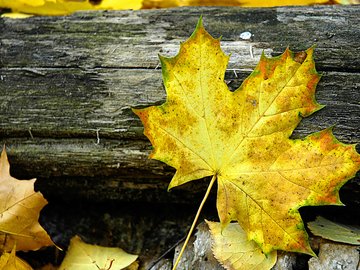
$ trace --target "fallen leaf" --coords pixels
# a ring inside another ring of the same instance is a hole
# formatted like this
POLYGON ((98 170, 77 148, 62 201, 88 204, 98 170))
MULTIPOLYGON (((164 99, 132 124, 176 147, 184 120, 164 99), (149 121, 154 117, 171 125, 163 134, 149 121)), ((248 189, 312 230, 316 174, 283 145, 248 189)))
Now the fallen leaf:
POLYGON ((14 246, 10 253, 6 252, 3 252, 0 258, 0 269, 3 270, 32 270, 32 267, 29 265, 24 261, 18 257, 16 255, 16 247, 14 246))
POLYGON ((78 236, 74 236, 71 240, 69 248, 67 253, 59 269, 60 270, 119 270, 124 268, 132 264, 136 260, 138 256, 126 253, 126 252, 119 248, 113 247, 103 247, 84 243, 78 236))
POLYGON ((30 1, 26 0, 0 0, 0 8, 7 8, 12 10, 15 14, 7 13, 2 15, 2 17, 15 18, 26 18, 24 14, 41 15, 65 15, 70 14, 76 11, 89 10, 107 10, 142 9, 165 8, 185 6, 231 6, 254 7, 294 6, 305 5, 334 4, 341 4, 345 5, 354 4, 360 4, 359 0, 336 0, 332 1, 326 0, 297 0, 293 1, 289 0, 273 0, 269 1, 255 0, 243 1, 245 0, 231 0, 227 1, 209 0, 120 0, 122 1, 116 0, 34 0, 30 1))
POLYGON ((241 270, 258 269, 267 270, 274 266, 277 259, 277 251, 273 251, 267 255, 264 254, 258 244, 251 240, 249 241, 247 238, 246 232, 240 227, 238 223, 230 223, 224 230, 219 222, 214 222, 206 221, 210 229, 210 231, 213 241, 212 249, 215 257, 227 270, 241 270))
POLYGON ((304 138, 295 140, 289 138, 301 119, 322 108, 315 100, 315 88, 320 78, 315 69, 312 48, 300 53, 294 53, 288 49, 280 56, 268 59, 263 54, 259 63, 251 74, 236 91, 230 92, 224 80, 224 76, 229 57, 222 52, 219 39, 214 39, 208 34, 200 21, 191 37, 180 45, 180 52, 173 58, 160 57, 164 83, 167 95, 166 101, 163 105, 134 110, 144 124, 144 133, 155 148, 149 157, 162 161, 175 168, 176 172, 170 184, 169 189, 200 178, 215 176, 218 184, 217 203, 218 214, 223 227, 233 221, 238 221, 241 227, 247 232, 248 240, 255 240, 266 254, 277 249, 314 254, 310 247, 307 234, 298 209, 303 206, 328 205, 342 205, 339 199, 338 190, 346 181, 354 176, 360 166, 360 156, 356 151, 354 145, 343 144, 336 140, 330 128, 304 138))
POLYGON ((76 11, 87 10, 100 10, 111 9, 115 10, 126 9, 140 9, 142 4, 142 0, 104 0, 100 1, 78 0, 38 0, 34 1, 22 0, 0 0, 0 7, 12 9, 13 12, 32 14, 43 15, 63 15, 70 14, 76 11))
POLYGON ((9 18, 14 19, 25 19, 33 16, 33 15, 21 13, 13 12, 11 13, 7 13, 1 14, 1 17, 9 18))
POLYGON ((343 224, 331 221, 320 216, 318 216, 315 221, 308 223, 308 227, 313 234, 320 237, 334 241, 339 242, 346 243, 354 245, 360 245, 360 228, 358 225, 357 227, 343 224))
POLYGON ((17 250, 27 251, 28 250, 36 250, 42 247, 53 245, 53 243, 48 235, 38 222, 39 214, 41 210, 47 203, 40 192, 34 192, 34 183, 36 179, 28 180, 18 180, 10 176, 10 166, 8 161, 6 152, 4 146, 0 159, 0 241, 2 249, 6 251, 11 251, 16 242, 17 250))

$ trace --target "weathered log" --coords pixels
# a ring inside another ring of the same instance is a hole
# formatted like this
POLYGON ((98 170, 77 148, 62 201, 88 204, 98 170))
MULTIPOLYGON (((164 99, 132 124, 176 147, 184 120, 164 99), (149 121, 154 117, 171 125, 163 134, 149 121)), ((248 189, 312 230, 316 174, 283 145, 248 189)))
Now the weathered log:
POLYGON ((358 15, 360 6, 346 7, 321 6, 317 7, 295 7, 264 9, 218 8, 188 8, 161 10, 78 13, 67 17, 35 17, 22 20, 0 18, 0 92, 2 100, 0 104, 0 142, 7 145, 14 175, 23 178, 38 177, 38 187, 50 196, 84 197, 96 200, 114 199, 167 202, 185 202, 204 187, 195 189, 193 184, 168 194, 165 190, 174 170, 158 161, 147 159, 151 146, 142 133, 142 125, 130 108, 162 103, 165 97, 157 54, 174 55, 179 48, 178 44, 190 35, 201 13, 206 27, 215 36, 222 36, 222 47, 226 53, 232 53, 225 79, 232 89, 236 88, 256 64, 262 51, 267 55, 277 55, 288 46, 293 50, 302 50, 316 44, 316 54, 317 68, 323 75, 318 87, 317 99, 321 104, 328 105, 325 109, 304 120, 294 133, 293 137, 301 137, 335 124, 334 132, 341 141, 348 143, 360 142, 359 130, 360 116, 358 83, 360 78, 359 41, 358 15), (246 30, 252 33, 251 40, 242 40, 239 35, 246 30))
MULTIPOLYGON (((22 20, 0 18, 0 144, 6 144, 13 176, 26 179, 38 177, 37 186, 51 202, 42 214, 45 226, 57 244, 64 248, 73 234, 79 233, 92 243, 122 247, 130 252, 141 254, 142 269, 168 248, 182 236, 190 224, 191 216, 207 182, 200 180, 175 189, 169 193, 165 191, 174 171, 163 163, 147 158, 151 150, 150 142, 142 135, 143 129, 137 117, 132 113, 131 108, 159 104, 165 100, 157 54, 174 55, 178 50, 180 41, 184 41, 192 32, 199 17, 203 14, 205 27, 216 37, 222 35, 222 47, 226 53, 232 53, 225 79, 231 89, 235 89, 254 67, 262 51, 267 55, 279 55, 287 46, 296 51, 303 50, 315 44, 317 68, 323 75, 318 87, 317 100, 328 107, 303 120, 292 136, 298 138, 335 124, 334 132, 341 142, 360 143, 360 94, 359 90, 360 66, 358 41, 360 37, 359 18, 360 6, 320 6, 316 7, 294 7, 263 9, 221 8, 187 8, 159 10, 79 13, 63 17, 34 17, 22 20), (242 40, 239 34, 245 31, 253 33, 250 40, 242 40), (168 202, 192 203, 192 205, 179 207, 168 202), (116 204, 109 204, 109 200, 114 200, 116 204), (144 205, 144 201, 154 203, 144 205)), ((344 202, 359 205, 359 176, 342 189, 344 202)), ((212 200, 211 205, 207 218, 216 215, 212 200)), ((331 209, 331 214, 341 215, 342 211, 331 209)), ((357 211, 347 210, 351 217, 357 211)))

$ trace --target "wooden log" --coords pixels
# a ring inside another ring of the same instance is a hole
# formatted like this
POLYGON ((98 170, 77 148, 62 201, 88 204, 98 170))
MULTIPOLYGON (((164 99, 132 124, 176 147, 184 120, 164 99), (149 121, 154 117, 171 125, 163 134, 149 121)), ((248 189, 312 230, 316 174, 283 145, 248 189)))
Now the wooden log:
MULTIPOLYGON (((36 17, 20 20, 0 18, 0 116, 0 143, 7 144, 13 175, 22 178, 38 177, 37 186, 48 196, 66 196, 70 198, 87 198, 100 201, 110 199, 118 200, 170 202, 188 202, 197 194, 202 194, 206 181, 200 181, 200 185, 188 184, 167 194, 166 189, 174 170, 160 162, 147 158, 151 148, 150 144, 142 134, 143 128, 138 118, 132 113, 131 108, 159 104, 165 100, 165 93, 162 85, 158 54, 175 55, 179 48, 179 42, 189 38, 201 13, 207 30, 215 37, 222 35, 222 49, 231 55, 225 79, 231 89, 235 89, 254 67, 263 50, 267 56, 278 55, 288 46, 293 50, 303 50, 315 44, 317 68, 323 75, 318 87, 317 100, 328 107, 308 118, 304 119, 292 136, 297 138, 333 125, 336 136, 344 143, 360 143, 360 119, 358 82, 360 78, 359 41, 360 35, 358 14, 360 6, 321 6, 317 7, 295 7, 264 9, 220 8, 186 8, 163 10, 85 12, 63 17, 36 17), (250 40, 242 40, 239 34, 248 30, 252 35, 250 40)), ((348 190, 358 187, 359 177, 348 190)))

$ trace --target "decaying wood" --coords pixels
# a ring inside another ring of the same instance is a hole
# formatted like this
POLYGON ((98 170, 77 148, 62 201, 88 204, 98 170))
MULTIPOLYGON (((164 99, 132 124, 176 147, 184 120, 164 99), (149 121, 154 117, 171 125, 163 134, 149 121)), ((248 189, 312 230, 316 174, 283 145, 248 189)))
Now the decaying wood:
POLYGON ((133 201, 184 202, 192 198, 193 194, 202 191, 204 185, 188 185, 167 194, 166 189, 174 170, 160 162, 147 158, 151 148, 150 144, 142 134, 143 127, 130 108, 159 104, 165 100, 158 54, 173 55, 178 51, 179 44, 191 34, 200 15, 203 15, 205 26, 214 37, 222 35, 222 47, 226 53, 231 53, 230 61, 226 75, 226 81, 231 89, 235 89, 254 67, 263 51, 268 56, 277 55, 288 46, 293 50, 303 50, 316 44, 317 69, 324 75, 318 87, 317 100, 327 108, 302 121, 293 137, 301 137, 335 124, 334 132, 341 142, 360 143, 360 96, 359 87, 360 75, 359 18, 360 7, 319 6, 315 7, 295 7, 264 9, 218 8, 188 8, 160 10, 79 13, 64 17, 34 17, 21 20, 0 18, 0 116, 0 142, 7 145, 14 175, 23 178, 38 177, 38 187, 49 196, 85 197, 95 200, 120 199, 133 201), (249 40, 240 39, 240 34, 246 30, 252 34, 249 40))

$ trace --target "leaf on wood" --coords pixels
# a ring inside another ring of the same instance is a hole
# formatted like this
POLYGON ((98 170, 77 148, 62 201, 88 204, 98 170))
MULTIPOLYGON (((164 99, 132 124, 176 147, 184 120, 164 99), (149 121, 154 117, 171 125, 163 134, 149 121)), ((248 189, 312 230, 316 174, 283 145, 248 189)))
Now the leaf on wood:
POLYGON ((53 243, 48 235, 38 222, 39 215, 41 210, 47 203, 40 192, 34 192, 34 183, 37 179, 27 180, 18 180, 10 176, 10 166, 8 161, 6 152, 4 146, 0 160, 0 241, 3 250, 11 251, 15 243, 17 250, 27 251, 28 250, 36 250, 42 247, 53 245, 53 243))
POLYGON ((358 225, 357 227, 343 224, 331 221, 320 216, 318 216, 315 221, 308 223, 308 227, 313 234, 329 240, 344 243, 355 245, 360 245, 360 228, 358 225))
POLYGON ((212 250, 216 259, 228 270, 240 270, 257 269, 268 270, 275 265, 277 258, 277 251, 273 251, 267 255, 264 254, 259 246, 253 241, 248 239, 245 231, 240 227, 238 223, 230 223, 227 227, 223 229, 220 223, 207 221, 213 240, 212 250))
POLYGON ((59 269, 60 270, 119 270, 124 268, 132 264, 136 260, 138 256, 126 253, 126 252, 119 248, 113 247, 103 247, 95 245, 88 244, 83 242, 77 235, 71 239, 69 248, 65 257, 59 269))
POLYGON ((288 138, 302 119, 323 107, 315 101, 315 88, 320 78, 315 69, 312 48, 300 53, 294 53, 288 49, 280 56, 268 59, 263 54, 259 63, 251 74, 236 91, 230 92, 224 80, 224 76, 229 57, 222 52, 219 39, 214 39, 205 30, 200 20, 192 36, 180 46, 180 52, 173 58, 160 57, 164 83, 167 94, 167 100, 163 105, 134 110, 144 124, 144 133, 155 147, 150 157, 164 162, 175 168, 176 172, 169 186, 172 188, 197 179, 215 175, 218 181, 217 208, 223 228, 232 221, 238 221, 241 227, 247 232, 249 240, 255 240, 266 254, 276 249, 314 254, 310 247, 304 225, 298 210, 301 206, 330 205, 341 205, 339 198, 338 191, 345 182, 354 176, 360 166, 360 156, 353 145, 341 144, 333 135, 330 128, 301 139, 293 140, 288 138))
POLYGON ((10 253, 6 252, 3 252, 0 258, 0 269, 3 270, 32 270, 32 267, 29 265, 24 261, 16 256, 16 247, 14 246, 10 253))

